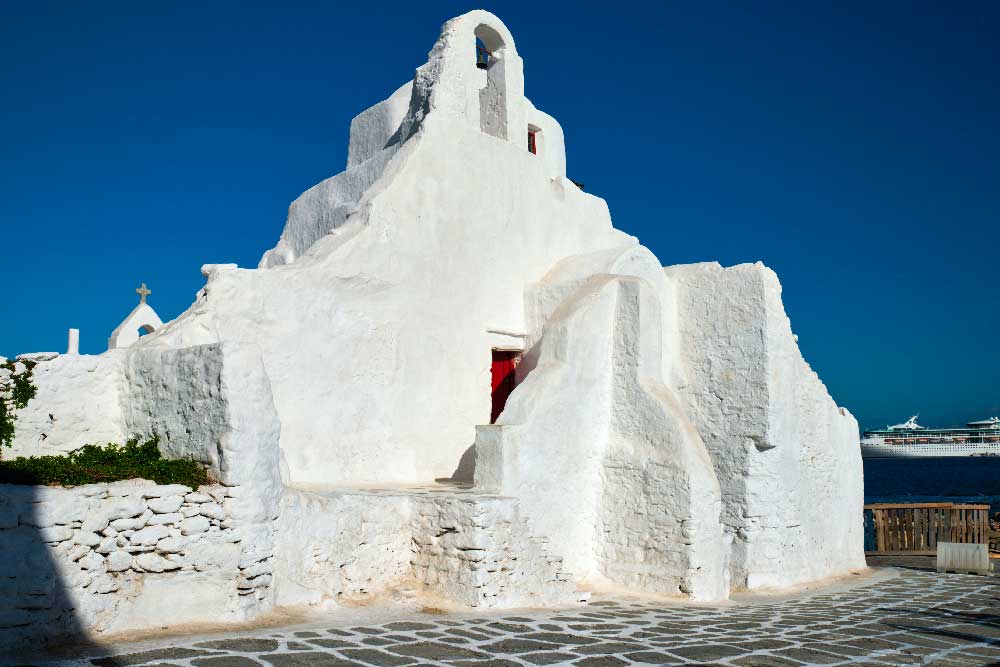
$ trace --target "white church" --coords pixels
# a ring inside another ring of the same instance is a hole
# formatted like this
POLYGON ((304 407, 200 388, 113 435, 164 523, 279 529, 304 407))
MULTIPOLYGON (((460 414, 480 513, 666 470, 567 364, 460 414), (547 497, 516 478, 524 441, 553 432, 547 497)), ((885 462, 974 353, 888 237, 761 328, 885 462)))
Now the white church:
MULTIPOLYGON (((254 268, 205 264, 206 283, 187 312, 162 325, 151 309, 112 337, 112 349, 100 355, 61 355, 34 368, 38 394, 19 414, 12 456, 67 452, 88 443, 123 442, 132 434, 159 435, 164 455, 204 462, 217 484, 197 490, 134 481, 78 488, 4 492, 20 522, 0 525, 0 541, 39 532, 66 592, 60 614, 30 616, 32 625, 70 616, 92 635, 184 622, 251 619, 285 605, 325 605, 406 590, 468 607, 508 607, 581 604, 591 591, 615 589, 708 601, 724 601, 733 591, 783 589, 863 569, 862 470, 856 419, 835 403, 797 349, 775 273, 759 263, 724 268, 715 263, 666 266, 635 238, 614 228, 606 202, 567 179, 563 130, 525 96, 523 64, 510 31, 488 11, 473 11, 448 21, 415 78, 352 120, 346 170, 308 189, 291 204, 279 239, 254 268)), ((28 638, 31 624, 9 631, 28 638)))

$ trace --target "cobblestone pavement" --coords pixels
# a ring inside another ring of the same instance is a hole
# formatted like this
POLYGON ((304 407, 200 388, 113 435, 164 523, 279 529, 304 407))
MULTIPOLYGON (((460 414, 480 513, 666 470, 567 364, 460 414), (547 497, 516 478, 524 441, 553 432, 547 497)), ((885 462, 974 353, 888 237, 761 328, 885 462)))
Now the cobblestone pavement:
POLYGON ((630 664, 667 665, 724 665, 735 667, 805 665, 875 665, 1000 666, 1000 576, 983 577, 902 570, 898 576, 782 600, 753 599, 726 606, 679 605, 624 598, 602 598, 572 610, 482 613, 476 616, 415 614, 403 620, 357 626, 272 628, 211 639, 162 641, 159 648, 138 651, 121 648, 112 656, 75 660, 70 664, 103 667, 146 666, 211 667, 401 667, 413 665, 455 665, 465 667, 498 667, 572 664, 582 667, 613 667, 630 664))

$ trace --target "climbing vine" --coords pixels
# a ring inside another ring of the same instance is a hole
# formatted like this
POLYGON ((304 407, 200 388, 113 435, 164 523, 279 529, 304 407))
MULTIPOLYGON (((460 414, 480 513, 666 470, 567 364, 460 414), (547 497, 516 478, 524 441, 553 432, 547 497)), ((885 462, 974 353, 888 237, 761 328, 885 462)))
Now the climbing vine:
MULTIPOLYGON (((32 382, 36 362, 31 360, 15 360, 9 359, 0 364, 0 446, 12 447, 15 429, 16 411, 25 407, 30 400, 36 396, 37 388, 32 382)), ((2 458, 2 449, 0 449, 0 458, 2 458)))

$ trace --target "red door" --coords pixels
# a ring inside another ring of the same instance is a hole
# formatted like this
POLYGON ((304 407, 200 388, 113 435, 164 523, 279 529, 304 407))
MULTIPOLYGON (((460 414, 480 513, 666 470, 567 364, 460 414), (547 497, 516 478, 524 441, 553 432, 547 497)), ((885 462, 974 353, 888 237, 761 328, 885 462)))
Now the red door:
POLYGON ((491 385, 492 399, 492 406, 490 423, 494 423, 503 411, 508 397, 516 385, 515 366, 519 353, 515 351, 494 350, 492 352, 492 381, 491 385))

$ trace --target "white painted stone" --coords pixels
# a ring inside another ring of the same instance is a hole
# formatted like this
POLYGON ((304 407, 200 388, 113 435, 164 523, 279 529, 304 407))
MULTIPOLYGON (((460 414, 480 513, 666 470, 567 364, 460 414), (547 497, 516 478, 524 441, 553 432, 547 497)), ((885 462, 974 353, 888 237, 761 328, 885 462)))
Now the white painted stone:
POLYGON ((89 587, 94 593, 101 594, 106 594, 118 591, 120 587, 117 579, 105 573, 99 573, 93 579, 89 587))
POLYGON ((191 488, 187 486, 178 484, 173 484, 169 485, 156 485, 142 489, 142 496, 145 498, 159 498, 171 496, 183 496, 191 492, 191 488))
POLYGON ((188 542, 186 539, 175 537, 166 537, 156 542, 156 551, 164 554, 173 553, 177 553, 183 551, 188 542))
POLYGON ((162 514, 157 514, 150 517, 146 522, 147 525, 157 525, 178 524, 185 518, 183 514, 179 512, 172 512, 174 513, 162 514))
POLYGON ((74 544, 66 554, 69 560, 75 562, 79 560, 91 551, 88 546, 80 544, 74 544))
POLYGON ((184 498, 184 501, 188 503, 207 503, 212 501, 213 497, 207 494, 198 492, 188 493, 184 498))
POLYGON ((123 572, 131 567, 132 567, 132 555, 125 551, 112 551, 107 558, 107 564, 108 572, 123 572))
POLYGON ((113 537, 105 537, 95 549, 95 552, 106 555, 117 549, 117 540, 113 537))
POLYGON ((183 535, 192 535, 205 532, 209 527, 209 521, 206 517, 200 516, 194 516, 180 521, 180 529, 183 535))
POLYGON ((90 551, 77 561, 78 565, 85 570, 97 570, 103 568, 105 560, 102 556, 92 551, 90 551))
POLYGON ((161 572, 179 569, 180 565, 157 554, 153 553, 145 553, 138 555, 135 559, 135 564, 137 568, 147 572, 161 572))
POLYGON ((223 519, 226 515, 225 511, 222 506, 215 503, 206 503, 199 505, 199 513, 204 516, 214 519, 223 519))
POLYGON ((17 355, 17 360, 25 361, 44 362, 50 361, 56 359, 60 354, 56 352, 37 352, 33 353, 25 353, 17 355))
POLYGON ((144 521, 138 518, 122 518, 111 521, 110 527, 121 532, 133 531, 143 527, 146 523, 144 521))
POLYGON ((169 532, 165 526, 159 525, 148 526, 137 531, 129 538, 131 544, 137 546, 147 546, 156 544, 160 540, 168 536, 169 532))
POLYGON ((102 537, 96 533, 85 530, 78 530, 74 532, 73 539, 74 543, 91 547, 97 546, 101 542, 102 537))
POLYGON ((150 498, 147 502, 149 509, 158 514, 167 514, 176 513, 180 508, 183 502, 183 497, 179 495, 172 495, 155 498, 150 498))
MULTIPOLYGON (((113 497, 91 507, 81 525, 84 530, 99 532, 121 519, 127 519, 140 514, 145 510, 145 505, 140 498, 133 496, 125 496, 123 497, 113 497)), ((116 526, 111 525, 116 530, 120 529, 116 526)))

